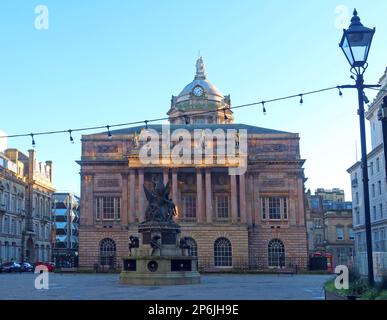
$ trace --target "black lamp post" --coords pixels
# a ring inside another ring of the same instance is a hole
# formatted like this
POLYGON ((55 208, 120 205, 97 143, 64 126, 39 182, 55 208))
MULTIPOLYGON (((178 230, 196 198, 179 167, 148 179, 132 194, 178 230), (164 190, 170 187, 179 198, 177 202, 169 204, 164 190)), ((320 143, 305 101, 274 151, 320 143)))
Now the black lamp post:
POLYGON ((365 225, 367 250, 368 276, 369 283, 372 287, 374 284, 373 260, 372 253, 372 245, 371 224, 369 194, 367 153, 365 127, 364 92, 364 88, 371 88, 380 87, 380 85, 365 85, 363 75, 368 65, 367 60, 375 29, 371 29, 363 26, 355 8, 349 29, 344 29, 342 40, 339 45, 343 51, 351 67, 352 78, 356 81, 355 85, 340 86, 340 88, 356 88, 358 92, 358 99, 359 107, 358 112, 360 123, 361 147, 362 159, 363 191, 365 215, 365 225))

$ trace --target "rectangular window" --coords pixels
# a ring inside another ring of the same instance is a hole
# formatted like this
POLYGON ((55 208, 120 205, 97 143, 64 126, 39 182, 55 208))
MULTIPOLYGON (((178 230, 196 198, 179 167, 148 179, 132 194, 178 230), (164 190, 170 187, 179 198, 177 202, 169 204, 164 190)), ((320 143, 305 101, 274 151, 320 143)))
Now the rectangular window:
POLYGON ((380 218, 383 218, 383 205, 381 204, 379 204, 379 214, 380 218))
POLYGON ((375 221, 377 218, 377 211, 376 206, 373 206, 373 220, 375 221))
POLYGON ((266 203, 266 198, 261 198, 261 202, 262 214, 262 219, 265 220, 267 216, 267 210, 266 212, 267 208, 266 203))
POLYGON ((356 193, 356 203, 358 206, 359 202, 359 195, 357 191, 356 193))
POLYGON ((9 193, 5 192, 4 194, 4 198, 5 206, 6 211, 9 211, 10 209, 10 198, 9 193))
POLYGON ((378 181, 378 190, 380 196, 382 193, 382 186, 381 181, 378 181))
POLYGON ((372 196, 375 197, 375 184, 372 184, 372 196))
POLYGON ((281 214, 280 201, 280 197, 269 197, 269 219, 273 219, 277 220, 281 219, 281 214))
POLYGON ((287 198, 285 197, 281 198, 283 199, 283 217, 284 219, 288 219, 288 207, 287 198))
POLYGON ((283 197, 273 196, 271 197, 261 197, 261 202, 262 218, 263 220, 267 219, 276 220, 284 219, 288 219, 289 213, 289 201, 288 197, 283 197))
POLYGON ((98 221, 102 220, 107 221, 120 220, 121 202, 121 198, 119 197, 101 196, 103 197, 97 197, 95 198, 96 202, 95 210, 96 210, 95 214, 97 222, 98 221))
POLYGON ((228 218, 229 216, 229 196, 227 195, 217 195, 216 198, 217 214, 218 218, 228 218))
POLYGON ((373 175, 374 173, 374 164, 372 161, 370 164, 370 174, 373 175))
POLYGON ((15 219, 11 219, 11 234, 16 235, 17 235, 16 222, 16 220, 15 219))
POLYGON ((11 212, 14 212, 12 213, 16 212, 16 199, 15 195, 12 195, 11 198, 11 206, 10 208, 11 212))
POLYGON ((377 172, 380 172, 380 160, 378 157, 376 160, 376 166, 377 172))
POLYGON ((350 240, 354 240, 354 235, 353 228, 349 228, 348 232, 349 230, 349 238, 350 240))
POLYGON ((196 218, 196 195, 192 195, 194 194, 190 195, 185 195, 183 196, 184 210, 184 217, 187 218, 196 218))
POLYGON ((336 227, 336 232, 337 240, 344 240, 344 228, 342 227, 336 227))
POLYGON ((356 224, 359 225, 360 223, 360 213, 359 209, 356 209, 356 224))

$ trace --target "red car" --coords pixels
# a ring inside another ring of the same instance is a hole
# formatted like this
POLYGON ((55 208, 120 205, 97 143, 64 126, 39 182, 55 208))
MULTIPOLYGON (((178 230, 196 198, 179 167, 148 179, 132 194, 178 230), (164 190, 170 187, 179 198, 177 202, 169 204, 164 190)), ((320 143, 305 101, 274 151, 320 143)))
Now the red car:
POLYGON ((55 265, 54 263, 42 262, 36 262, 35 265, 35 269, 38 266, 42 265, 46 267, 47 267, 48 272, 53 272, 55 269, 55 265))

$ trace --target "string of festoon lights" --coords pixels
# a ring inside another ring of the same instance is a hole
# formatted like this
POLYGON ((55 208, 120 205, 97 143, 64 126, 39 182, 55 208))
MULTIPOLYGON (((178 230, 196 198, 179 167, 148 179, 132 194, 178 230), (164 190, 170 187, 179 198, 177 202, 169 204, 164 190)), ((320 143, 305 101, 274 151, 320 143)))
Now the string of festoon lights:
MULTIPOLYGON (((108 138, 112 138, 111 128, 115 128, 143 124, 145 129, 148 129, 148 125, 149 123, 172 119, 183 119, 186 125, 190 124, 190 116, 186 114, 170 117, 164 117, 144 120, 131 122, 97 126, 77 128, 73 129, 49 131, 25 133, 20 134, 6 135, 0 136, 0 138, 6 138, 31 137, 32 148, 36 146, 35 137, 37 136, 61 134, 67 134, 71 143, 74 143, 73 133, 80 132, 91 131, 101 129, 106 129, 108 138)), ((304 102, 304 98, 305 96, 323 92, 333 90, 337 90, 340 97, 344 96, 341 89, 345 89, 345 86, 335 86, 331 87, 315 90, 287 96, 254 102, 230 107, 226 107, 222 109, 210 110, 195 113, 194 116, 201 115, 222 112, 225 120, 229 119, 225 111, 244 108, 252 106, 261 105, 263 114, 267 115, 267 104, 283 100, 298 98, 301 106, 304 102)), ((381 91, 387 91, 382 89, 375 89, 381 91)))

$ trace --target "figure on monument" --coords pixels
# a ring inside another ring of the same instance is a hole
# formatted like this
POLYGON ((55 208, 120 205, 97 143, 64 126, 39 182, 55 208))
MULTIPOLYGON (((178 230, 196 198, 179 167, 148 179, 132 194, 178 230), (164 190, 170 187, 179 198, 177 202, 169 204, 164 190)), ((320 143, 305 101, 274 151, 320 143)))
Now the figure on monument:
POLYGON ((160 244, 161 237, 158 235, 154 235, 156 236, 153 236, 151 240, 150 245, 152 249, 151 254, 151 256, 153 256, 156 250, 161 248, 161 242, 160 244))
POLYGON ((169 181, 165 187, 163 183, 160 178, 156 178, 152 181, 154 185, 154 191, 148 190, 144 184, 144 189, 146 197, 148 202, 148 206, 145 213, 145 217, 146 221, 171 222, 176 214, 176 208, 174 203, 169 197, 170 189, 170 185, 169 181))
POLYGON ((132 252, 132 248, 138 248, 139 246, 139 238, 132 235, 129 238, 129 252, 131 256, 132 252))

